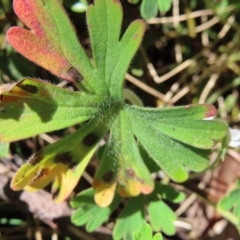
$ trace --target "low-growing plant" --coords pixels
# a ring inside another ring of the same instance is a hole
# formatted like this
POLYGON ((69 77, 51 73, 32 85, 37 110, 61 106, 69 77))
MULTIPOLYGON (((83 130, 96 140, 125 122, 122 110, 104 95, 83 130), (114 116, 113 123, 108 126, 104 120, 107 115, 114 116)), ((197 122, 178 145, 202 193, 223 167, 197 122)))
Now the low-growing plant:
MULTIPOLYGON (((173 181, 180 182, 187 180, 189 171, 200 172, 207 168, 209 163, 208 157, 212 148, 223 140, 227 141, 223 147, 227 145, 228 127, 222 120, 214 119, 216 112, 214 105, 200 104, 161 108, 152 108, 137 106, 133 103, 142 103, 135 94, 131 104, 126 103, 123 93, 124 78, 130 63, 142 40, 145 29, 145 22, 137 19, 121 34, 121 29, 123 14, 120 2, 116 0, 96 0, 94 4, 89 6, 87 12, 87 25, 91 41, 92 55, 88 56, 79 42, 71 23, 58 0, 14 0, 14 11, 28 28, 12 27, 7 31, 7 41, 22 55, 64 80, 72 82, 77 90, 63 89, 44 80, 27 77, 15 83, 0 86, 0 141, 10 142, 79 124, 77 131, 44 148, 32 156, 16 173, 11 183, 14 190, 43 188, 53 181, 52 193, 56 202, 67 199, 77 184, 92 156, 97 150, 100 163, 93 180, 92 188, 83 191, 71 200, 71 206, 78 209, 72 216, 72 221, 77 225, 86 225, 87 231, 93 231, 105 221, 117 207, 123 198, 130 197, 117 220, 114 230, 114 239, 131 238, 133 232, 138 230, 139 226, 145 222, 145 213, 144 206, 146 205, 153 231, 161 231, 172 236, 176 230, 173 221, 177 218, 165 200, 180 203, 184 198, 183 193, 178 192, 170 185, 152 180, 151 173, 161 170, 173 181), (104 139, 105 143, 99 148, 99 143, 104 139)), ((141 233, 136 232, 133 239, 140 239, 141 233)), ((152 239, 161 239, 161 235, 157 235, 152 239)), ((144 224, 144 229, 148 230, 148 226, 144 224)))

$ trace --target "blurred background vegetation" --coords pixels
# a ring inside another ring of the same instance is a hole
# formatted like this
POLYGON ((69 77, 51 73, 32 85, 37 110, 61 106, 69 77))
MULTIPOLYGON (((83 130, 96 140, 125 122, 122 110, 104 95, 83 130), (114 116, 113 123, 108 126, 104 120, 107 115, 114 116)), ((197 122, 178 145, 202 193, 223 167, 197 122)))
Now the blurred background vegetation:
MULTIPOLYGON (((147 28, 143 43, 132 62, 126 77, 125 87, 134 91, 143 101, 146 106, 160 107, 196 103, 207 103, 214 104, 218 109, 218 117, 229 123, 231 127, 239 127, 240 111, 239 90, 240 76, 240 2, 236 0, 181 0, 121 0, 123 6, 124 16, 123 29, 136 19, 143 18, 147 24, 147 28)), ((58 139, 69 132, 72 128, 39 136, 11 144, 8 152, 8 144, 0 144, 0 239, 66 239, 82 239, 86 240, 103 239, 111 239, 112 229, 116 217, 114 214, 108 222, 91 234, 86 232, 84 228, 75 227, 69 220, 72 211, 67 202, 56 205, 52 202, 48 189, 32 194, 25 192, 14 192, 9 189, 9 181, 18 167, 34 152, 48 143, 58 139)), ((225 240, 230 239, 240 239, 237 228, 221 217, 213 207, 211 203, 217 203, 234 185, 240 174, 240 151, 229 149, 225 161, 212 170, 191 179, 183 186, 187 196, 186 201, 172 207, 178 217, 176 234, 165 239, 200 239, 204 240, 211 239, 225 240)), ((43 69, 35 65, 14 51, 7 42, 5 36, 7 30, 12 26, 16 25, 23 26, 14 13, 11 0, 0 0, 0 80, 1 84, 11 83, 25 77, 33 77, 45 79, 58 85, 61 81, 43 69)), ((86 26, 85 13, 87 7, 92 1, 63 0, 63 3, 75 27, 81 43, 85 48, 91 57, 91 48, 86 26)), ((89 186, 88 180, 93 174, 97 165, 94 158, 77 188, 77 192, 89 186)), ((240 219, 240 213, 234 214, 240 219)))

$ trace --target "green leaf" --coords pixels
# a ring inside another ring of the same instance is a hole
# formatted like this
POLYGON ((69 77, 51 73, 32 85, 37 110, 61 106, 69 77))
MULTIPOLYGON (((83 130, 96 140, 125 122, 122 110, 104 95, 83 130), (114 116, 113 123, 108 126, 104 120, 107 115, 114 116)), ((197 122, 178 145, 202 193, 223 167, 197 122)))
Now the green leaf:
POLYGON ((132 233, 137 230, 142 223, 144 223, 144 207, 143 196, 139 196, 134 198, 129 199, 125 207, 118 218, 116 224, 114 228, 113 233, 114 240, 118 240, 122 239, 127 240, 131 240, 132 238, 132 233))
POLYGON ((26 78, 14 84, 4 85, 0 87, 0 93, 1 99, 0 106, 3 110, 0 113, 0 125, 1 123, 0 138, 1 141, 12 141, 59 129, 70 126, 74 124, 83 122, 89 119, 100 110, 97 106, 99 101, 97 96, 87 95, 80 92, 74 92, 49 84, 48 82, 35 79, 30 79, 26 78))
POLYGON ((159 233, 158 233, 154 235, 153 240, 163 240, 163 238, 161 234, 159 233))
POLYGON ((133 232, 133 240, 161 240, 163 239, 161 234, 159 233, 155 234, 153 238, 152 237, 152 229, 150 225, 145 222, 141 225, 140 226, 137 231, 133 232))
POLYGON ((180 118, 183 119, 200 120, 211 117, 215 116, 217 112, 215 107, 213 105, 205 104, 197 104, 193 105, 192 104, 188 105, 175 107, 157 108, 141 108, 134 106, 126 106, 127 109, 138 116, 147 120, 166 120, 171 118, 175 118, 176 120, 180 118))
POLYGON ((71 215, 71 220, 74 224, 78 226, 82 226, 86 224, 86 230, 89 232, 93 232, 98 227, 102 225, 108 219, 110 215, 115 209, 117 207, 121 200, 117 194, 109 207, 107 207, 103 208, 98 206, 94 201, 94 195, 95 191, 91 188, 86 190, 83 191, 74 198, 71 202, 71 206, 74 208, 79 208, 71 215))
POLYGON ((145 164, 150 172, 151 173, 157 172, 161 170, 161 169, 157 163, 152 159, 148 153, 140 143, 139 145, 138 145, 141 156, 143 159, 145 164))
POLYGON ((148 19, 156 17, 158 12, 158 1, 156 0, 142 0, 142 1, 140 9, 141 15, 144 19, 148 19))
POLYGON ((225 210, 231 210, 236 202, 238 202, 240 195, 240 189, 236 189, 232 191, 228 194, 228 195, 221 199, 221 201, 219 203, 219 207, 225 210))
POLYGON ((186 180, 188 175, 187 173, 188 169, 198 172, 203 170, 208 165, 208 157, 209 151, 207 150, 214 146, 215 142, 213 140, 219 141, 221 139, 226 135, 227 128, 225 124, 221 122, 213 120, 213 121, 202 120, 200 119, 211 117, 215 114, 216 111, 214 107, 210 105, 197 105, 193 106, 189 106, 159 109, 143 109, 135 107, 128 107, 127 109, 130 119, 134 119, 133 131, 137 138, 145 149, 154 160, 174 181, 178 181, 180 182, 186 180), (202 150, 198 148, 205 148, 202 150))
POLYGON ((106 90, 110 90, 112 96, 121 97, 122 93, 121 90, 125 74, 132 58, 140 44, 145 30, 145 25, 143 21, 139 20, 134 21, 126 30, 121 39, 120 38, 120 33, 123 13, 121 5, 119 1, 107 0, 103 0, 99 1, 96 1, 95 4, 90 6, 87 11, 87 23, 91 39, 91 43, 94 59, 95 66, 97 70, 97 86, 96 91, 106 92, 106 90), (107 84, 109 89, 105 88, 107 84))
POLYGON ((221 139, 224 135, 226 131, 226 126, 220 121, 213 121, 199 120, 193 121, 190 119, 182 119, 179 121, 175 119, 168 119, 168 121, 155 121, 151 122, 152 126, 155 131, 160 131, 164 134, 174 139, 194 147, 205 149, 208 149, 214 146, 217 141, 221 139))
POLYGON ((160 12, 163 13, 164 13, 170 10, 172 4, 172 0, 158 0, 158 7, 160 12))
POLYGON ((100 165, 95 175, 94 179, 93 186, 97 191, 95 198, 96 202, 101 206, 106 206, 111 202, 110 199, 113 198, 113 193, 117 184, 118 192, 122 197, 136 196, 141 193, 148 194, 153 191, 154 185, 152 178, 151 180, 150 174, 144 163, 139 152, 132 130, 132 124, 127 115, 125 110, 122 109, 115 121, 112 127, 110 139, 101 158, 100 165))
POLYGON ((92 156, 98 144, 107 131, 109 126, 105 124, 106 119, 110 119, 110 115, 106 115, 102 122, 96 124, 96 120, 92 120, 86 124, 76 132, 46 147, 31 157, 26 164, 25 164, 18 170, 13 179, 10 187, 15 190, 20 190, 24 188, 29 187, 28 189, 37 189, 45 187, 50 182, 54 179, 52 190, 53 196, 56 202, 62 201, 68 197, 79 180, 85 168, 92 156))
POLYGON ((178 203, 182 202, 185 198, 185 194, 182 192, 177 191, 173 186, 159 183, 156 183, 155 186, 155 191, 154 189, 155 194, 157 194, 161 195, 161 198, 165 200, 172 201, 170 202, 178 203))
POLYGON ((148 239, 151 240, 152 238, 152 230, 150 225, 145 222, 139 227, 138 231, 135 231, 133 234, 133 240, 144 240, 148 239))
POLYGON ((148 203, 148 207, 147 207, 151 224, 152 227, 154 231, 162 231, 166 234, 168 235, 172 235, 175 233, 175 229, 174 222, 177 218, 174 212, 163 200, 167 200, 173 202, 180 202, 184 200, 184 194, 180 192, 177 192, 172 186, 168 185, 166 185, 156 182, 154 191, 149 195, 146 196, 146 202, 148 203))
POLYGON ((66 14, 59 1, 55 0, 28 0, 30 1, 23 0, 21 1, 15 0, 13 5, 14 7, 14 11, 23 22, 31 31, 18 27, 13 27, 8 30, 7 34, 7 38, 10 44, 19 52, 32 61, 47 69, 61 78, 75 82, 82 79, 81 75, 86 79, 91 79, 92 67, 89 59, 80 44, 71 23, 66 14), (71 69, 74 69, 74 74, 72 74, 71 69))
POLYGON ((237 225, 238 229, 240 229, 240 202, 239 204, 240 193, 239 180, 238 178, 236 185, 236 187, 228 193, 219 201, 217 205, 217 209, 223 217, 224 216, 228 216, 230 220, 233 220, 234 217, 236 217, 236 219, 234 219, 235 224, 237 225), (233 216, 230 215, 232 214, 233 216))
MULTIPOLYGON (((100 165, 94 177, 93 186, 96 190, 94 197, 95 202, 101 207, 110 206, 97 219, 89 217, 100 208, 93 209, 93 205, 87 205, 88 211, 79 210, 78 214, 88 216, 87 222, 82 218, 78 219, 78 224, 87 223, 87 230, 92 231, 110 214, 111 204, 114 199, 116 188, 120 196, 126 197, 139 196, 129 200, 117 221, 114 231, 114 239, 131 239, 133 233, 144 221, 144 203, 150 203, 148 209, 151 221, 155 229, 161 229, 168 234, 173 234, 175 230, 173 222, 176 217, 169 207, 164 203, 164 199, 179 203, 184 198, 183 194, 178 193, 168 186, 156 183, 156 189, 149 173, 162 169, 175 181, 183 181, 187 179, 188 171, 201 171, 207 166, 210 149, 226 135, 227 129, 225 124, 217 120, 207 121, 203 119, 215 117, 216 111, 213 105, 192 105, 159 109, 143 108, 125 105, 122 90, 124 76, 131 60, 142 40, 145 28, 144 22, 140 20, 134 21, 122 35, 121 27, 123 15, 120 0, 96 0, 94 5, 90 5, 87 11, 87 21, 92 49, 93 59, 89 59, 79 43, 68 18, 57 0, 14 0, 14 7, 17 14, 27 26, 29 30, 16 27, 11 28, 8 32, 8 40, 18 51, 37 63, 45 67, 60 77, 74 82, 77 87, 83 87, 81 92, 75 92, 60 88, 39 80, 26 78, 15 84, 3 85, 0 89, 0 121, 1 125, 0 140, 5 141, 10 141, 82 123, 81 127, 74 133, 45 148, 31 157, 29 161, 19 169, 12 182, 12 188, 18 190, 25 188, 38 189, 47 185, 50 181, 54 181, 52 189, 56 200, 61 201, 67 198, 77 183, 82 173, 102 138, 109 132, 108 141, 99 153, 101 160, 100 165), (162 215, 159 223, 155 215, 158 209, 169 216, 164 223, 162 215), (157 165, 156 169, 152 164, 145 163, 151 158, 157 165), (150 195, 144 198, 141 193, 150 195), (144 154, 149 156, 143 160, 144 154), (151 166, 150 172, 146 166, 151 166)), ((157 14, 159 3, 155 0, 143 0, 141 7, 142 14, 147 18, 157 14)))
POLYGON ((9 154, 9 143, 4 143, 0 142, 0 157, 3 158, 8 156, 9 154))
POLYGON ((154 230, 154 231, 158 231, 162 230, 165 234, 170 235, 174 235, 175 231, 175 227, 172 223, 176 220, 176 216, 169 206, 167 205, 162 201, 160 200, 155 200, 157 201, 152 201, 149 203, 148 210, 151 224, 154 230))

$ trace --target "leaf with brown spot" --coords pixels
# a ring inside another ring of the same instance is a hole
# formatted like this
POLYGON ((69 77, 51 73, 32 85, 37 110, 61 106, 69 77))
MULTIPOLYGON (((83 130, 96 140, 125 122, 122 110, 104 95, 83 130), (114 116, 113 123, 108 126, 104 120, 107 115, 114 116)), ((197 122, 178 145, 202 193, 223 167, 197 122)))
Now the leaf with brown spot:
POLYGON ((12 181, 11 186, 14 190, 29 189, 39 189, 44 187, 52 181, 54 181, 52 188, 55 202, 60 202, 66 199, 71 193, 78 182, 86 166, 94 153, 98 143, 105 134, 106 134, 107 130, 106 126, 102 125, 96 125, 97 120, 88 122, 85 126, 74 133, 46 147, 41 151, 32 156, 29 161, 18 170, 12 181), (94 143, 91 147, 87 147, 82 143, 83 139, 92 132, 94 132, 100 137, 98 141, 94 143))
POLYGON ((14 11, 23 22, 29 29, 29 30, 18 27, 11 27, 7 33, 7 40, 16 50, 30 60, 36 63, 61 78, 67 80, 75 82, 77 80, 75 76, 68 72, 70 68, 74 67, 77 70, 80 65, 81 67, 81 72, 84 78, 88 78, 92 69, 91 64, 85 52, 79 42, 74 29, 59 1, 55 0, 14 0, 13 3, 14 11))
POLYGON ((0 111, 0 122, 1 126, 0 133, 0 141, 14 141, 20 139, 29 137, 34 135, 59 129, 88 120, 91 116, 99 112, 99 108, 95 107, 99 101, 99 97, 92 95, 88 95, 78 92, 73 92, 53 85, 45 81, 26 78, 16 83, 4 85, 0 87, 0 110, 2 107, 5 111, 0 111))
POLYGON ((99 206, 108 206, 113 198, 112 194, 116 187, 120 196, 125 197, 138 196, 140 193, 149 194, 154 190, 154 183, 146 166, 139 152, 137 144, 132 131, 131 123, 127 117, 125 111, 121 111, 120 115, 114 123, 111 134, 111 136, 101 157, 100 165, 94 177, 93 186, 96 191, 95 199, 97 204, 102 204, 99 206), (106 181, 106 175, 108 180, 111 172, 111 181, 106 181))

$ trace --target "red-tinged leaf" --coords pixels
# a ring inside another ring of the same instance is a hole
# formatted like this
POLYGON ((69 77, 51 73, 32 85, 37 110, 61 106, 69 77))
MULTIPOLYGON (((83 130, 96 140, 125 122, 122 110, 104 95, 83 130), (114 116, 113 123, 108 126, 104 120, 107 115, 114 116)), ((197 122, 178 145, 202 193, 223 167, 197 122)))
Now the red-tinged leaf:
POLYGON ((23 29, 19 27, 11 27, 7 33, 7 38, 10 44, 20 53, 32 61, 45 68, 61 78, 75 82, 81 80, 83 74, 84 78, 90 76, 92 71, 92 66, 85 52, 79 43, 75 32, 60 3, 58 0, 14 0, 13 4, 15 12, 30 30, 23 29), (72 75, 70 69, 74 69, 77 74, 72 75), (81 74, 79 68, 81 66, 81 74))
POLYGON ((39 43, 32 33, 24 29, 17 27, 13 27, 8 31, 7 36, 8 42, 20 53, 30 60, 36 63, 61 78, 66 80, 73 81, 72 77, 68 74, 68 70, 72 67, 70 63, 61 55, 57 52, 52 50, 44 43, 39 43))

